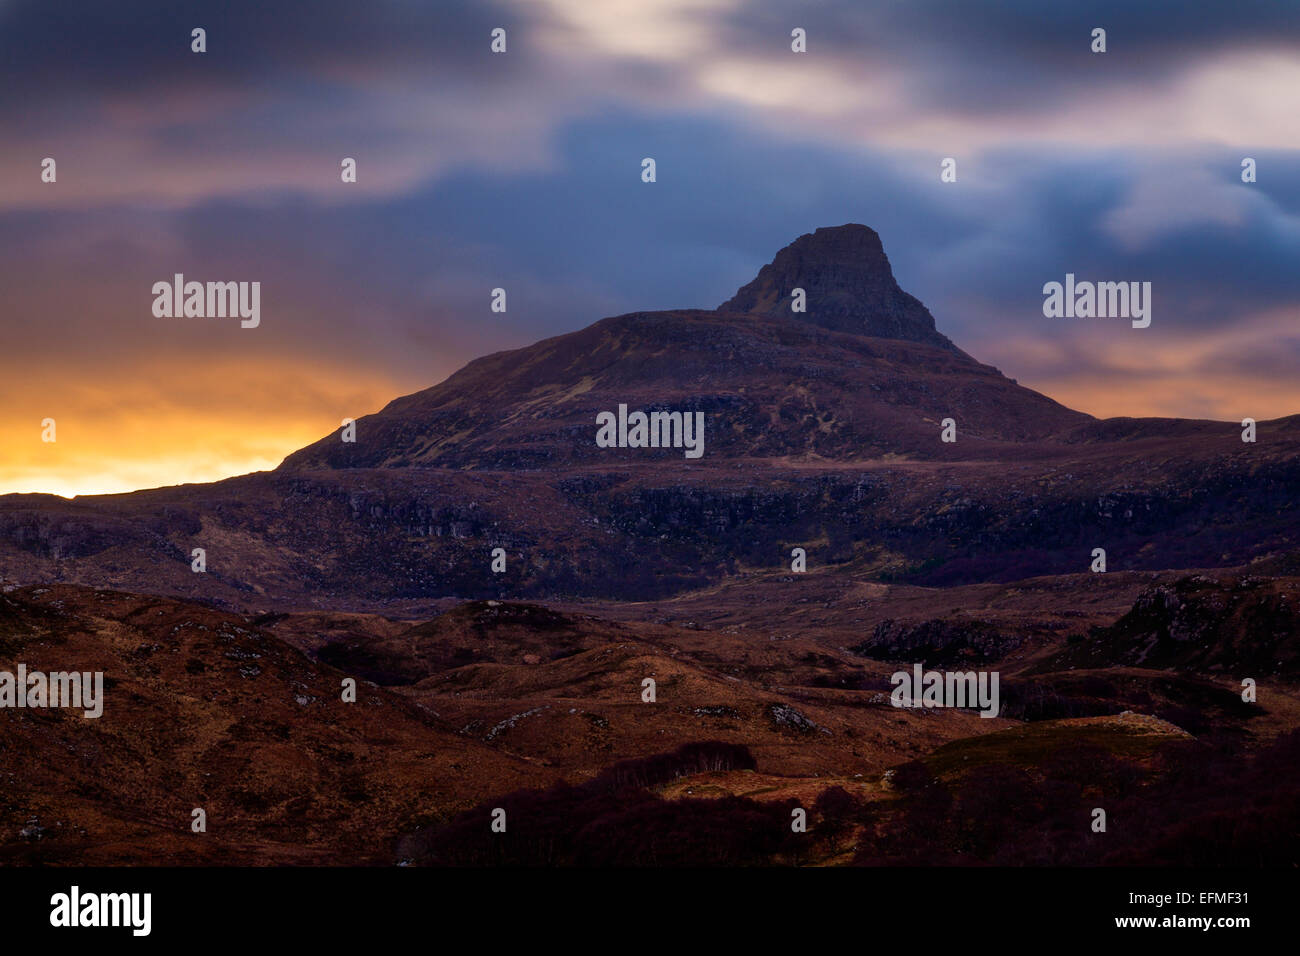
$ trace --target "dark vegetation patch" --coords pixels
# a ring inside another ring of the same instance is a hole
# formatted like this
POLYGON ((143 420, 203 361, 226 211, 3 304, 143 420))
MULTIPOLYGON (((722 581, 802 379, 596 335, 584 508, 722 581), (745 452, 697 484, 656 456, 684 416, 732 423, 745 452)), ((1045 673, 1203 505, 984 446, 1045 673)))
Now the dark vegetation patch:
POLYGON ((1247 721, 1264 713, 1260 706, 1243 702, 1239 693, 1207 680, 1169 673, 1125 673, 1102 670, 1098 671, 1056 673, 1035 677, 1002 679, 1000 683, 1001 716, 1028 722, 1069 718, 1113 715, 1128 711, 1154 715, 1196 735, 1214 731, 1225 734, 1240 732, 1247 721))
POLYGON ((524 790, 493 798, 437 827, 408 836, 399 843, 399 854, 425 865, 496 866, 711 866, 766 865, 804 862, 810 853, 825 849, 864 811, 848 792, 824 793, 809 813, 809 833, 793 833, 791 823, 795 801, 761 802, 743 798, 665 800, 649 789, 688 774, 754 768, 754 758, 744 746, 711 741, 687 744, 672 753, 619 762, 580 786, 562 784, 543 790, 524 790), (491 833, 492 811, 497 808, 506 810, 507 832, 491 833))
POLYGON ((989 738, 952 744, 895 770, 892 784, 901 793, 883 822, 862 839, 855 860, 862 865, 991 865, 1296 866, 1300 857, 1300 732, 1291 732, 1252 757, 1244 757, 1233 739, 1174 740, 1093 732, 1064 735, 1032 734, 1001 742, 989 738), (1106 833, 1092 832, 1092 813, 1098 806, 1106 811, 1106 833))

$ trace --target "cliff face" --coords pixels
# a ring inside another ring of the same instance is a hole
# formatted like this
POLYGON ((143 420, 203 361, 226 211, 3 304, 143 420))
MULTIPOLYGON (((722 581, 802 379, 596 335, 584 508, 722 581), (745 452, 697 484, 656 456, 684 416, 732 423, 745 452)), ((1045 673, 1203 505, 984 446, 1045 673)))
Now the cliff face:
POLYGON ((1293 504, 1300 483, 1300 440, 1276 437, 1267 457, 1244 452, 1235 431, 1216 439, 1020 447, 1023 460, 883 461, 855 465, 720 458, 498 471, 427 467, 282 470, 200 485, 66 501, 45 496, 0 497, 0 578, 21 582, 61 580, 211 601, 232 607, 305 606, 360 607, 368 602, 453 596, 546 599, 568 595, 645 601, 712 585, 755 569, 788 570, 791 547, 808 547, 809 566, 844 574, 846 582, 864 577, 936 587, 1087 571, 1093 547, 1105 546, 1113 571, 1232 566, 1300 547, 1300 516, 1293 504), (506 574, 492 573, 489 556, 499 546, 509 556, 506 574), (190 551, 207 548, 207 574, 191 573, 190 551))

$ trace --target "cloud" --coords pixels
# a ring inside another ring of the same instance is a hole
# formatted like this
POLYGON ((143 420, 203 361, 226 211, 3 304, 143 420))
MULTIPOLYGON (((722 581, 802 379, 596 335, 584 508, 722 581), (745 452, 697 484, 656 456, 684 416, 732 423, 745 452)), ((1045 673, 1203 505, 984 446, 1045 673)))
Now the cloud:
POLYGON ((380 0, 365 4, 327 0, 211 5, 138 0, 123 9, 83 0, 58 6, 25 0, 0 8, 0 113, 9 147, 0 163, 0 207, 139 203, 187 205, 218 197, 304 193, 321 202, 352 202, 409 191, 468 167, 511 173, 544 171, 554 163, 554 142, 567 124, 620 109, 702 117, 724 111, 774 137, 847 149, 868 147, 965 158, 1004 147, 1063 144, 1090 150, 1215 142, 1251 149, 1300 149, 1300 114, 1290 107, 1290 91, 1300 85, 1300 27, 1275 4, 1252 2, 1235 7, 1157 3, 1137 12, 1122 4, 817 3, 776 5, 735 0, 553 0, 414 4, 380 0), (1097 22, 1109 25, 1111 53, 1088 53, 1088 32, 1097 22), (47 155, 59 161, 63 173, 55 186, 38 181, 39 161, 47 155), (337 166, 343 155, 359 159, 359 182, 343 188, 337 166), (789 31, 796 23, 809 30, 809 53, 790 52, 789 31), (209 33, 207 54, 189 52, 189 31, 201 23, 209 33), (489 31, 499 25, 510 33, 506 55, 489 52, 489 31))
POLYGON ((1221 171, 1214 173, 1205 168, 1180 169, 1167 163, 1158 163, 1140 172, 1124 200, 1124 204, 1107 211, 1102 220, 1103 229, 1126 249, 1135 250, 1150 245, 1153 240, 1180 232, 1190 226, 1217 226, 1235 233, 1246 224, 1248 206, 1260 201, 1258 190, 1252 191, 1239 181, 1233 181, 1221 171), (1195 202, 1187 201, 1190 196, 1197 197, 1195 202))
POLYGON ((1300 390, 1295 383, 1294 369, 1300 358, 1300 307, 1257 314, 1228 328, 1175 331, 1132 330, 1123 323, 1073 323, 1052 339, 1041 339, 1030 345, 1010 340, 986 343, 983 357, 1014 372, 1023 385, 1043 391, 1067 405, 1101 416, 1199 417, 1232 422, 1249 416, 1259 421, 1300 414, 1300 390))
POLYGON ((524 39, 530 20, 527 8, 510 9, 487 3, 320 2, 180 4, 140 0, 125 7, 86 2, 62 4, 56 12, 42 3, 18 2, 0 10, 0 119, 7 131, 7 148, 0 160, 0 208, 142 203, 183 207, 215 198, 302 193, 324 202, 351 202, 400 192, 466 165, 506 172, 546 167, 549 138, 558 125, 592 107, 563 71, 550 70, 524 39), (499 24, 519 33, 507 56, 489 52, 490 30, 499 24), (344 187, 338 166, 344 155, 358 159, 358 181, 344 187), (40 160, 49 155, 60 164, 57 184, 39 182, 40 160), (200 24, 208 31, 208 53, 190 52, 190 29, 200 24))

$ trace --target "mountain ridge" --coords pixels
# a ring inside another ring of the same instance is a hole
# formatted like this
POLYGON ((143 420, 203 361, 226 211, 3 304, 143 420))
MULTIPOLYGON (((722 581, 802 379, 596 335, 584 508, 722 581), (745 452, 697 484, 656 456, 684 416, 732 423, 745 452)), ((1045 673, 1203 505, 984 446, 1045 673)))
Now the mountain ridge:
MULTIPOLYGON (((392 602, 489 597, 545 600, 569 596, 645 601, 788 567, 792 547, 805 547, 810 564, 838 576, 939 586, 1081 571, 1094 547, 1105 545, 1117 570, 1232 566, 1300 547, 1300 515, 1292 504, 1300 476, 1300 418, 1260 422, 1258 444, 1243 444, 1236 423, 1156 419, 1095 419, 1016 383, 954 347, 823 327, 848 316, 699 310, 625 313, 534 344, 477 358, 435 386, 401 397, 355 423, 355 442, 336 431, 286 457, 278 468, 222 481, 76 499, 0 496, 0 576, 15 581, 63 580, 200 599, 232 607, 383 607, 392 602), (596 415, 632 409, 705 414, 703 457, 686 458, 681 447, 599 447, 596 415), (190 571, 195 547, 207 551, 207 574, 190 571), (490 554, 505 551, 507 571, 492 571, 490 554), (951 419, 956 441, 943 441, 944 420, 951 419)), ((886 291, 896 286, 886 264, 868 257, 867 270, 886 291)))
POLYGON ((775 457, 803 453, 856 460, 891 453, 947 456, 952 449, 937 449, 940 420, 953 416, 972 439, 1036 440, 1093 420, 1011 380, 961 352, 921 343, 842 333, 787 319, 703 310, 666 312, 635 312, 603 319, 581 330, 474 360, 437 385, 393 400, 379 412, 357 419, 357 442, 345 444, 337 431, 286 457, 279 468, 428 466, 489 468, 532 467, 621 457, 595 445, 595 414, 626 404, 630 407, 705 411, 713 438, 708 453, 729 457, 775 457))
POLYGON ((962 351, 938 331, 926 307, 898 286, 878 233, 862 224, 821 228, 784 247, 736 295, 716 309, 638 311, 601 319, 579 330, 474 359, 440 383, 393 400, 381 410, 356 421, 356 442, 343 442, 337 432, 287 456, 278 468, 375 467, 532 468, 621 457, 595 445, 594 416, 617 407, 703 411, 711 421, 712 454, 732 458, 801 455, 846 461, 892 454, 950 457, 952 449, 937 449, 938 422, 952 417, 970 440, 1035 441, 1094 420, 1016 383, 962 351), (789 289, 806 287, 806 311, 794 311, 789 289))

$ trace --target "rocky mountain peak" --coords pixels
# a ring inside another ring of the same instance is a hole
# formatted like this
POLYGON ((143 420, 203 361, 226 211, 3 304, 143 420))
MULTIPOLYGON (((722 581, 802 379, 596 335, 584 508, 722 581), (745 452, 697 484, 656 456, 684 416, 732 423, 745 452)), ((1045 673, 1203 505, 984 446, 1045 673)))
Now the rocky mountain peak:
POLYGON ((952 342, 936 330, 933 317, 920 301, 898 287, 878 233, 864 225, 851 223, 836 227, 824 227, 802 236, 778 252, 774 259, 732 298, 718 307, 717 312, 749 313, 804 321, 833 331, 923 343, 957 351, 952 342), (805 312, 792 311, 792 295, 795 288, 802 288, 806 294, 805 312))

